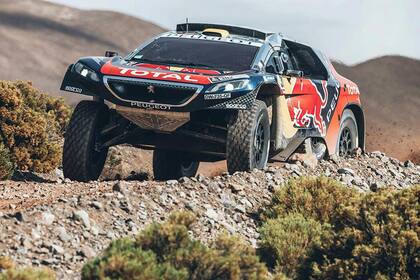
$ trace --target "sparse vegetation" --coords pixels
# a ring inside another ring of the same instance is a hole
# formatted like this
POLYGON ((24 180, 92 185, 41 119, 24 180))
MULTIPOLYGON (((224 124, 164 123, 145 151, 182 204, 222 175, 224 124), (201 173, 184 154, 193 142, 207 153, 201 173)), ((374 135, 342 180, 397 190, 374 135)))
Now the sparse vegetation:
POLYGON ((107 249, 102 256, 91 261, 84 266, 81 279, 198 279, 202 280, 209 279, 267 279, 267 271, 264 264, 260 262, 253 248, 236 238, 222 235, 209 247, 191 238, 188 231, 195 219, 190 212, 173 213, 168 222, 161 224, 154 223, 134 239, 126 238, 114 241, 107 249))
POLYGON ((303 178, 290 182, 276 192, 271 204, 263 215, 264 224, 261 229, 261 256, 272 268, 286 276, 297 279, 414 279, 420 270, 420 243, 419 239, 420 229, 419 210, 420 185, 401 191, 385 189, 375 193, 361 194, 346 188, 334 181, 323 178, 303 178))
POLYGON ((303 177, 296 180, 291 180, 286 184, 274 193, 271 204, 263 214, 263 219, 274 219, 280 217, 282 218, 289 214, 300 213, 306 218, 310 218, 322 223, 333 223, 337 222, 336 218, 337 209, 349 203, 353 200, 358 198, 361 194, 355 190, 344 186, 335 180, 324 177, 312 178, 303 177))
POLYGON ((377 193, 370 193, 362 197, 358 205, 351 205, 339 210, 339 214, 342 218, 343 224, 328 238, 322 238, 320 243, 316 245, 314 249, 309 256, 301 272, 301 278, 334 279, 417 279, 420 269, 420 219, 419 215, 420 209, 420 184, 401 191, 385 189, 377 193))
POLYGON ((49 269, 45 268, 40 268, 36 269, 27 267, 28 268, 16 268, 15 264, 10 258, 6 257, 0 257, 0 280, 55 280, 55 275, 53 271, 49 269))
POLYGON ((47 96, 34 88, 30 83, 20 81, 16 82, 0 81, 0 153, 2 156, 0 162, 0 179, 5 179, 10 177, 15 169, 39 172, 49 172, 55 168, 60 164, 61 156, 61 149, 60 144, 64 130, 70 116, 70 109, 66 106, 62 100, 47 96))
POLYGON ((261 236, 260 252, 263 260, 266 261, 269 267, 275 268, 276 272, 296 278, 296 267, 303 261, 309 250, 320 243, 321 235, 328 232, 321 223, 310 218, 306 219, 301 213, 289 214, 287 216, 270 219, 260 228, 261 236))

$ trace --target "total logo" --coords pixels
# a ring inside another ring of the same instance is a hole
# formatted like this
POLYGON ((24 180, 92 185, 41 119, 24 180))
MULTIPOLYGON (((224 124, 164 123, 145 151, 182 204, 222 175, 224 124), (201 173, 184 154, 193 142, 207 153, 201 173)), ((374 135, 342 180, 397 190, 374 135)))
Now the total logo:
POLYGON ((174 73, 169 73, 152 71, 140 70, 133 69, 127 68, 119 68, 120 70, 120 74, 124 75, 128 75, 138 77, 159 78, 164 79, 168 79, 182 81, 196 83, 200 81, 192 78, 191 75, 181 75, 174 73))

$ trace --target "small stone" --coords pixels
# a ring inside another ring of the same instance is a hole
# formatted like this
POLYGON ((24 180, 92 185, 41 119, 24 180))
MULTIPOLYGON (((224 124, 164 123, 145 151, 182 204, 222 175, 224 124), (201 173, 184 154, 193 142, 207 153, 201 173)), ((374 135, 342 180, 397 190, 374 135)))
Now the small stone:
POLYGON ((17 212, 14 214, 14 218, 15 217, 17 221, 22 222, 24 222, 26 219, 26 217, 23 212, 17 212))
POLYGON ((81 221, 86 228, 90 228, 90 223, 89 214, 85 211, 83 210, 73 211, 73 218, 76 220, 81 221))
POLYGON ((95 236, 99 235, 99 228, 96 226, 92 226, 91 229, 91 233, 95 236))
POLYGON ((103 207, 102 203, 101 203, 97 201, 93 201, 91 204, 91 206, 99 210, 103 209, 103 207))
POLYGON ((55 254, 61 255, 64 254, 65 250, 64 248, 58 245, 52 245, 51 247, 51 251, 55 254))
POLYGON ((115 192, 125 193, 126 191, 127 185, 121 181, 120 181, 115 184, 114 183, 113 190, 115 192))
POLYGON ((208 186, 209 191, 217 193, 220 192, 220 188, 218 183, 214 182, 210 182, 208 186))
POLYGON ((211 208, 209 208, 205 213, 205 214, 208 218, 213 220, 216 221, 219 219, 219 216, 215 210, 211 208))
POLYGON ((170 180, 166 181, 166 184, 169 185, 174 185, 178 184, 178 181, 176 180, 170 180))
POLYGON ((31 228, 31 235, 32 239, 36 240, 41 238, 41 234, 38 230, 33 228, 32 230, 31 228))
POLYGON ((83 246, 80 251, 77 252, 79 255, 89 259, 95 257, 96 255, 96 253, 91 247, 87 246, 83 246))
POLYGON ((415 167, 415 164, 409 160, 408 160, 404 162, 404 167, 408 168, 412 168, 415 167))
POLYGON ((336 171, 340 174, 347 174, 353 176, 355 175, 355 173, 352 169, 348 168, 341 168, 336 171))
POLYGON ((245 206, 243 205, 238 204, 237 206, 236 204, 235 210, 241 213, 245 214, 246 212, 245 206))
POLYGON ((58 232, 58 235, 61 241, 66 242, 72 239, 72 236, 68 234, 65 228, 63 227, 57 227, 56 231, 58 232))
POLYGON ((338 155, 334 154, 330 156, 330 159, 333 163, 338 164, 340 163, 340 159, 338 155))
POLYGON ((45 225, 52 225, 55 219, 55 216, 52 214, 48 212, 43 212, 41 215, 41 223, 45 225))
POLYGON ((238 193, 244 190, 244 186, 239 184, 233 183, 229 183, 229 188, 233 191, 231 192, 238 193))
POLYGON ((182 177, 178 180, 179 182, 180 183, 187 183, 191 181, 188 177, 182 177))
POLYGON ((378 191, 378 184, 377 183, 373 183, 370 185, 370 189, 373 193, 374 192, 378 191))

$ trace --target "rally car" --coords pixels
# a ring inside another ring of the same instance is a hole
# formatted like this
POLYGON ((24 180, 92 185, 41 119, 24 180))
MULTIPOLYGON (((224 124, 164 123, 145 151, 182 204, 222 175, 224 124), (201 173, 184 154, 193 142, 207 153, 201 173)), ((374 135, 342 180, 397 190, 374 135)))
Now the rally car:
POLYGON ((195 175, 200 162, 212 162, 226 159, 229 172, 263 169, 269 160, 286 160, 295 152, 303 147, 310 148, 318 160, 334 154, 347 155, 360 146, 363 150, 365 139, 365 125, 359 90, 356 84, 338 74, 330 62, 323 54, 307 45, 289 39, 279 33, 268 33, 246 28, 213 24, 187 23, 177 25, 176 30, 164 33, 142 45, 123 58, 113 51, 106 52, 105 57, 86 57, 69 66, 60 89, 74 94, 93 96, 92 101, 81 101, 75 109, 65 135, 63 158, 63 169, 65 177, 79 181, 96 180, 102 171, 109 147, 120 144, 130 144, 140 148, 153 150, 154 179, 163 180, 195 175))

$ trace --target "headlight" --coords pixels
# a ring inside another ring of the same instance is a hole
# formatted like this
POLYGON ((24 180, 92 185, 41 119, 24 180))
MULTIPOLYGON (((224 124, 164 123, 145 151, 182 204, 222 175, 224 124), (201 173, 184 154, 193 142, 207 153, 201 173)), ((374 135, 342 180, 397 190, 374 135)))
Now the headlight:
POLYGON ((91 69, 79 62, 75 64, 73 69, 74 69, 75 72, 86 78, 88 78, 94 81, 99 82, 99 78, 97 74, 91 69))
POLYGON ((237 80, 221 83, 215 85, 206 91, 209 93, 222 92, 229 92, 236 91, 244 89, 248 86, 249 82, 249 80, 247 79, 245 80, 237 80))

